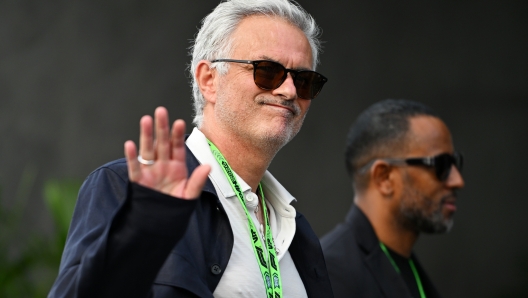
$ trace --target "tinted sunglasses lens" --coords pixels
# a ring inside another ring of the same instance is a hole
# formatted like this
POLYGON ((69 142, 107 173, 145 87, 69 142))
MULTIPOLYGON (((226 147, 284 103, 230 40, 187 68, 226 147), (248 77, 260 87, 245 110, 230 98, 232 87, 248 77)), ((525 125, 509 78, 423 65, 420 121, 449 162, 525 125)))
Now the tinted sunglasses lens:
POLYGON ((278 88, 282 84, 286 77, 286 70, 281 64, 269 61, 259 61, 254 67, 254 81, 256 85, 263 89, 272 90, 278 88))
POLYGON ((306 99, 313 99, 318 95, 327 79, 317 72, 309 71, 301 71, 296 74, 294 82, 297 91, 297 95, 301 98, 306 99))
POLYGON ((436 174, 439 179, 439 180, 444 181, 448 179, 451 169, 451 168, 454 163, 454 157, 448 154, 443 154, 441 155, 436 157, 435 160, 435 168, 436 174))
POLYGON ((446 181, 449 176, 452 167, 454 164, 460 173, 462 171, 463 163, 463 156, 460 154, 455 152, 453 155, 447 154, 443 154, 435 158, 435 169, 437 177, 442 181, 446 181))

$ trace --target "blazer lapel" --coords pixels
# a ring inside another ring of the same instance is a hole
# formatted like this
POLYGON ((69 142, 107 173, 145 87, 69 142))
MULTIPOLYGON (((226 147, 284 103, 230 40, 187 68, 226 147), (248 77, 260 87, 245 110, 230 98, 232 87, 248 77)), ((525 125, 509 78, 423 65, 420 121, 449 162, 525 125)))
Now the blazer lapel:
POLYGON ((388 259, 379 246, 379 241, 368 219, 355 204, 347 216, 346 222, 355 230, 356 240, 364 254, 363 259, 369 270, 382 290, 384 297, 412 297, 403 279, 396 271, 388 259))
POLYGON ((288 250, 300 276, 309 297, 333 297, 332 289, 323 254, 319 240, 302 214, 297 211, 296 218, 296 229, 294 237, 288 250))

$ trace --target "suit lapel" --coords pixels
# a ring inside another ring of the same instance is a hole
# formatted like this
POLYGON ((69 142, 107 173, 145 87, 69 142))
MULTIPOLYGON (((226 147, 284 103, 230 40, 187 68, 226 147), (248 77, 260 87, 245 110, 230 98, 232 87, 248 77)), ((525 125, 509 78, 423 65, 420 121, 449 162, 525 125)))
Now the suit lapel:
POLYGON ((300 276, 309 297, 333 297, 332 289, 319 240, 302 214, 297 211, 296 218, 296 229, 294 237, 288 250, 300 276))
POLYGON ((388 259, 379 246, 379 241, 368 219, 358 207, 354 205, 347 216, 346 221, 354 231, 356 236, 356 240, 363 253, 363 259, 368 269, 375 279, 383 293, 384 297, 412 297, 403 279, 395 270, 388 259))

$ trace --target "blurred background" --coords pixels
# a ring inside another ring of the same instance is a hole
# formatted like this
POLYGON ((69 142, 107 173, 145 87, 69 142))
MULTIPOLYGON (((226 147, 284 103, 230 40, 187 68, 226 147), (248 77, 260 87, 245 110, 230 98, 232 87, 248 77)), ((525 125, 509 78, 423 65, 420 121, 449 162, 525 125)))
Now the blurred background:
MULTIPOLYGON (((526 187, 528 110, 528 3, 524 1, 390 1, 300 0, 301 5, 313 15, 323 29, 324 50, 318 70, 330 80, 312 106, 300 134, 276 156, 270 170, 297 199, 296 209, 306 215, 317 234, 321 236, 342 220, 350 207, 353 195, 343 162, 345 135, 358 114, 372 103, 387 98, 402 98, 420 101, 434 108, 450 127, 457 149, 465 154, 465 189, 460 192, 455 226, 451 233, 444 235, 422 235, 416 248, 417 255, 444 297, 528 297, 528 237, 526 219, 528 204, 526 187)), ((69 1, 0 0, 0 269, 0 297, 44 297, 57 274, 58 260, 78 186, 89 173, 103 163, 123 156, 123 142, 129 139, 137 140, 140 116, 153 113, 156 106, 167 106, 171 119, 184 118, 190 125, 192 117, 191 96, 186 68, 189 60, 188 47, 202 19, 219 1, 115 0, 69 1)))

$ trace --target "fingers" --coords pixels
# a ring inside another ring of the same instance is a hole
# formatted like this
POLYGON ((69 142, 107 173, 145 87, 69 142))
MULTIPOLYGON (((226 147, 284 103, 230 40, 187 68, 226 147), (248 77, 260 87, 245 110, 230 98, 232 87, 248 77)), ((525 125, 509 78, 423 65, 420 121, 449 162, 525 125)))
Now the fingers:
POLYGON ((185 140, 184 136, 185 132, 185 122, 180 119, 175 121, 172 128, 171 141, 171 157, 176 160, 185 161, 185 140))
POLYGON ((168 119, 168 114, 167 110, 163 107, 158 107, 155 111, 155 121, 156 141, 155 148, 156 154, 156 158, 160 160, 166 160, 170 159, 170 147, 168 119))
POLYGON ((125 154, 128 168, 130 181, 144 185, 167 194, 186 199, 192 199, 197 198, 200 194, 210 171, 210 166, 201 166, 195 169, 191 176, 187 180, 187 170, 185 156, 185 122, 182 120, 175 121, 172 128, 172 133, 169 129, 168 120, 168 111, 163 107, 159 107, 155 110, 154 119, 149 116, 143 116, 140 121, 140 132, 139 153, 143 159, 155 162, 151 165, 143 165, 139 162, 135 144, 131 141, 127 141, 124 145, 125 154))
POLYGON ((140 145, 139 153, 143 159, 148 160, 154 160, 155 156, 153 142, 153 134, 152 117, 146 115, 141 118, 140 123, 140 132, 139 147, 140 145))
POLYGON ((195 169, 191 175, 188 181, 184 191, 183 198, 188 199, 193 199, 198 198, 201 193, 203 186, 204 186, 211 168, 209 165, 201 165, 195 169))
POLYGON ((163 107, 159 107, 155 109, 154 120, 148 115, 142 117, 140 121, 140 155, 146 160, 156 160, 154 159, 167 160, 170 158, 170 146, 168 122, 168 111, 163 107), (155 128, 155 139, 154 137, 153 128, 155 128))
POLYGON ((141 176, 141 172, 140 165, 137 159, 136 148, 136 147, 133 141, 125 141, 124 146, 125 156, 127 161, 128 173, 130 181, 134 182, 138 181, 141 176))

